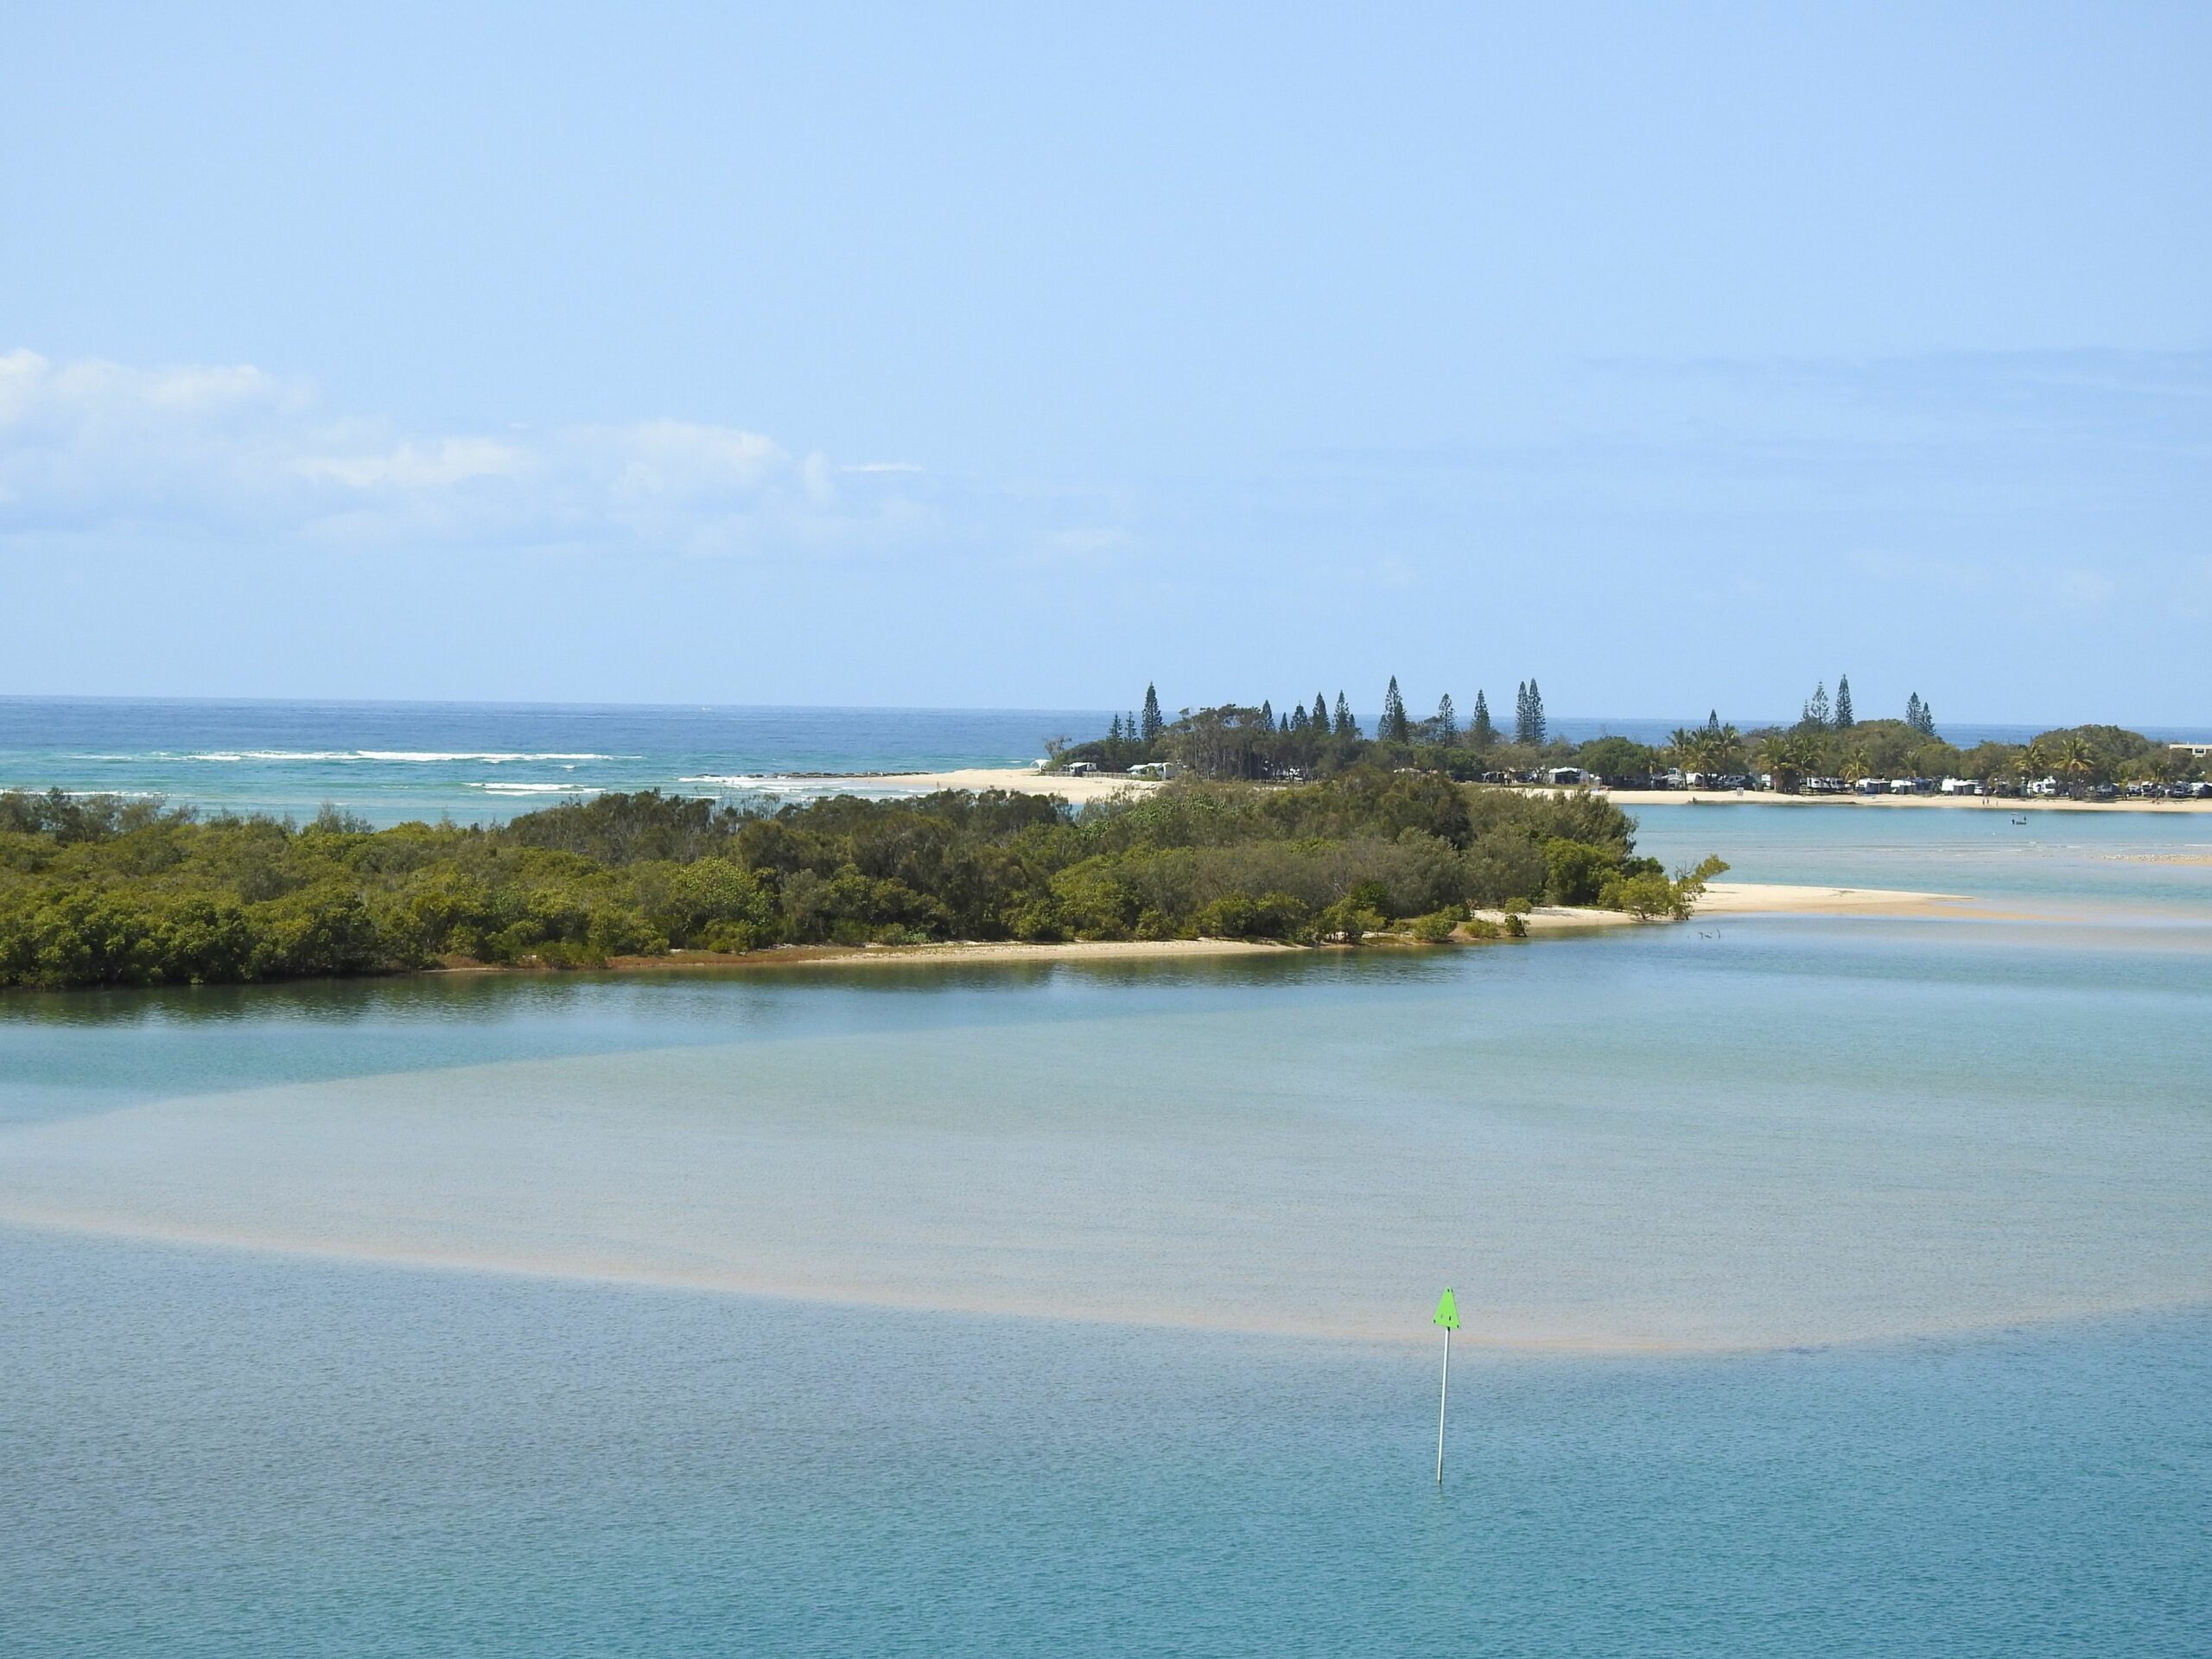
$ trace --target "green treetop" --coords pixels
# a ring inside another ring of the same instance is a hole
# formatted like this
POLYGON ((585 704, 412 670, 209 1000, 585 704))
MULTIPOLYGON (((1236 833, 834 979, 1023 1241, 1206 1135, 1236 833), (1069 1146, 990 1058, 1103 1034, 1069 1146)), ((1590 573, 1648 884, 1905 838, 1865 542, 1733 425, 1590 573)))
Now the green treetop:
POLYGON ((1487 749, 1497 741, 1497 732, 1488 707, 1484 692, 1478 688, 1469 728, 1469 741, 1475 747, 1487 749))
POLYGON ((1387 686, 1377 735, 1383 741, 1402 743, 1408 741, 1410 735, 1410 725, 1396 680, 1393 675, 1387 686))

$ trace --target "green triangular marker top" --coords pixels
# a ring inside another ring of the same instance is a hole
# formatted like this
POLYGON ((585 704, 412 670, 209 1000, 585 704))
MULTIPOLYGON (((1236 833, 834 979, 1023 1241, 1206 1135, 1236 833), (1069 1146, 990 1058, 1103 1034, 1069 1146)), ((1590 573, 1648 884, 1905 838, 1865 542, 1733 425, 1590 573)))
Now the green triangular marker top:
POLYGON ((1443 1292, 1433 1319, 1433 1324, 1448 1330, 1460 1329, 1461 1323, 1457 1309, 1454 1292, 1448 1287, 1443 1292))

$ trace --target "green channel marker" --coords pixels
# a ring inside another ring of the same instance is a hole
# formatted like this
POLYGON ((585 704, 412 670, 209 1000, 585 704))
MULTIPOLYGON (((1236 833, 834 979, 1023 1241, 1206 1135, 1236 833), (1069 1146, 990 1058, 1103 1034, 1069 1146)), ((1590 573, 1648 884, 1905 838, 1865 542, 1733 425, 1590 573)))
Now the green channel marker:
POLYGON ((1461 1325, 1453 1290, 1447 1287, 1441 1295, 1432 1322, 1444 1330, 1444 1349, 1442 1382, 1440 1393, 1440 1408, 1436 1469, 1436 1482, 1440 1487, 1443 1478, 1446 1417, 1446 1406, 1448 1395, 1449 1359, 1452 1332, 1461 1325))

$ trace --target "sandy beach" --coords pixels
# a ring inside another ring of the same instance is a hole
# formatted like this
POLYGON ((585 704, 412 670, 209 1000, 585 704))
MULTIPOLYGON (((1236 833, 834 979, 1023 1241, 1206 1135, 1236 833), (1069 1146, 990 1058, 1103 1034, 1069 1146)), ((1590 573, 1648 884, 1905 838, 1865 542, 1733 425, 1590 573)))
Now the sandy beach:
MULTIPOLYGON (((741 954, 679 950, 664 955, 612 957, 605 964, 610 971, 640 972, 746 967, 807 968, 958 963, 1140 961, 1294 954, 1347 947, 1298 945, 1273 940, 1205 938, 1154 940, 1052 942, 956 941, 912 945, 795 946, 741 954)), ((1800 885, 1715 882, 1696 909, 1698 916, 1827 913, 1891 917, 1921 917, 1968 913, 1977 902, 1963 896, 1900 890, 1800 885)), ((1644 924, 1625 912, 1580 906, 1537 906, 1522 916, 1529 936, 1566 935, 1618 927, 1667 925, 1662 918, 1644 924)), ((1424 948, 1395 935, 1380 935, 1363 949, 1424 948)), ((550 970, 467 965, 441 971, 497 973, 550 970)), ((1503 911, 1478 911, 1478 918, 1502 925, 1503 911)), ((1462 938, 1457 943, 1509 943, 1462 938)))
POLYGON ((1157 780, 1133 779, 1124 776, 1093 774, 1077 776, 1041 772, 1030 767, 1014 768, 968 768, 931 772, 869 774, 863 779, 871 788, 927 792, 947 790, 982 791, 993 789, 1060 797, 1077 804, 1108 799, 1125 793, 1146 791, 1159 787, 1157 780))
POLYGON ((1822 913, 1853 913, 1871 916, 1920 917, 1967 914, 1980 909, 1980 902, 1967 896, 1906 890, 1769 883, 1733 883, 1712 882, 1694 912, 1699 916, 1822 913))

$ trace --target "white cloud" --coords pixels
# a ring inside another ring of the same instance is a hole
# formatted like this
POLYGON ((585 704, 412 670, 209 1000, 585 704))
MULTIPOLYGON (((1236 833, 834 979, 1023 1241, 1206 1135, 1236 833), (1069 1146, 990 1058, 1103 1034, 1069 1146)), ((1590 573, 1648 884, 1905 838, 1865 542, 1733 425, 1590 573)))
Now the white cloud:
POLYGON ((402 537, 515 543, 632 542, 697 552, 783 545, 836 546, 909 533, 928 511, 900 493, 899 464, 841 467, 821 454, 795 454, 770 437, 736 427, 668 420, 509 432, 411 433, 325 409, 312 387, 248 366, 145 369, 99 360, 59 363, 22 349, 0 355, 0 537, 27 531, 86 531, 128 526, 233 533, 244 531, 360 541, 402 537), (864 475, 848 490, 838 480, 849 472, 864 475))

